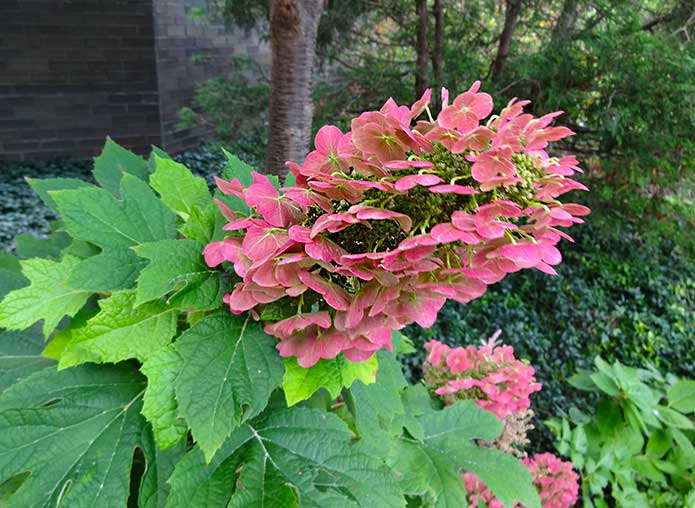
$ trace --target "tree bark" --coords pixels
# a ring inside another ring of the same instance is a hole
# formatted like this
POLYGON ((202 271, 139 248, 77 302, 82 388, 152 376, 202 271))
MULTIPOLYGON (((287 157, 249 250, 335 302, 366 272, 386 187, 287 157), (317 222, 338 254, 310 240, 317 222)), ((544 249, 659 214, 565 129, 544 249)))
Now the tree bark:
POLYGON ((427 35, 428 29, 428 19, 427 0, 416 0, 415 4, 417 17, 416 32, 416 49, 417 55, 415 88, 416 98, 420 97, 428 86, 428 64, 429 56, 427 35))
POLYGON ((511 47, 513 35, 519 15, 521 10, 522 0, 506 0, 505 4, 505 17, 503 30, 500 36, 499 44, 497 53, 492 65, 491 79, 494 81, 499 81, 511 47))
POLYGON ((312 73, 314 66, 318 24, 324 7, 324 0, 270 0, 270 28, 272 59, 270 94, 270 106, 268 118, 268 141, 266 165, 266 173, 282 176, 287 173, 286 161, 301 163, 309 148, 313 110, 312 96, 312 73))
MULTIPOLYGON (((434 0, 433 9, 433 15, 435 24, 434 31, 433 49, 431 55, 433 75, 434 86, 438 89, 444 85, 443 80, 443 56, 444 34, 444 0, 434 0)), ((434 96, 436 104, 438 105, 440 94, 435 90, 434 96)))
POLYGON ((551 38, 551 44, 556 45, 562 45, 570 39, 572 30, 575 24, 579 0, 564 0, 561 12, 553 30, 551 38))

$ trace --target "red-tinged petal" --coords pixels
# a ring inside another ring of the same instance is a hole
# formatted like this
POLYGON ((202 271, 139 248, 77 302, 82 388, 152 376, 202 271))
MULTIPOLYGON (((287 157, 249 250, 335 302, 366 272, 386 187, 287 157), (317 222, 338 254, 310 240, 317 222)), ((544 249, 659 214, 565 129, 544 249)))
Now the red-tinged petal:
POLYGON ((543 262, 540 262, 535 265, 534 264, 534 268, 538 269, 538 270, 550 275, 557 275, 557 271, 547 264, 543 262))
POLYGON ((561 206, 565 211, 569 213, 573 216, 585 216, 590 213, 590 209, 587 207, 579 204, 571 203, 566 203, 561 206))
POLYGON ((354 214, 358 220, 385 220, 392 219, 396 221, 404 232, 408 232, 412 225, 412 221, 410 217, 402 213, 384 209, 360 205, 353 205, 347 212, 354 214))
POLYGON ((225 219, 229 221, 233 221, 237 219, 237 216, 228 206, 218 199, 214 199, 214 201, 218 207, 222 215, 225 219))
POLYGON ((239 257, 241 245, 241 239, 227 239, 225 240, 211 243, 206 246, 203 251, 203 255, 207 265, 211 267, 217 266, 225 261, 236 261, 239 257))
POLYGON ((418 160, 395 160, 384 163, 384 167, 397 170, 402 169, 409 169, 413 168, 424 169, 429 169, 434 168, 434 164, 428 161, 418 160))
POLYGON ((534 266, 541 261, 543 250, 538 244, 524 243, 517 243, 503 246, 496 251, 498 254, 511 261, 522 268, 529 268, 534 266))
POLYGON ((319 275, 309 272, 300 272, 298 276, 302 283, 323 297, 327 304, 336 310, 343 311, 348 309, 350 301, 349 295, 345 291, 335 284, 326 280, 319 275))
POLYGON ((321 236, 317 236, 310 242, 305 244, 304 248, 308 256, 314 259, 323 261, 327 263, 334 261, 338 262, 342 256, 346 255, 347 251, 330 240, 321 236))
POLYGON ((421 115, 431 100, 432 89, 427 88, 424 93, 422 97, 412 105, 409 114, 410 119, 414 119, 421 115))
POLYGON ((296 332, 315 325, 322 329, 326 329, 330 327, 332 323, 330 315, 327 311, 320 311, 311 313, 299 314, 286 319, 265 326, 264 331, 269 334, 284 339, 288 339, 296 332))
POLYGON ((431 230, 430 234, 434 239, 441 243, 448 243, 460 240, 462 234, 466 234, 466 233, 456 228, 453 224, 449 223, 442 223, 437 225, 431 230))
POLYGON ((246 234, 242 242, 242 251, 247 257, 256 262, 260 262, 270 258, 277 254, 283 246, 285 246, 290 240, 285 230, 274 229, 252 226, 247 229, 246 234))
POLYGON ((443 180, 436 175, 428 174, 419 175, 420 174, 408 175, 401 178, 395 182, 395 190, 402 191, 408 190, 416 186, 431 186, 439 183, 443 180))
POLYGON ((218 188, 225 194, 229 194, 234 195, 243 199, 246 188, 240 183, 238 179, 234 179, 228 182, 216 176, 215 175, 214 180, 218 188))
POLYGON ((435 185, 429 188, 430 192, 437 193, 452 193, 460 195, 471 195, 479 193, 471 187, 452 184, 443 184, 441 185, 435 185))
POLYGON ((415 248, 423 246, 428 246, 435 245, 439 242, 433 238, 430 234, 423 234, 415 236, 406 239, 401 242, 397 248, 398 251, 404 251, 415 248))
POLYGON ((243 291, 243 286, 238 285, 235 289, 229 296, 227 303, 233 313, 238 314, 249 310, 256 306, 259 303, 252 297, 252 293, 243 291))
POLYGON ((315 137, 314 142, 317 150, 325 154, 329 154, 332 152, 337 153, 338 146, 343 134, 339 128, 331 125, 327 125, 320 128, 315 137))

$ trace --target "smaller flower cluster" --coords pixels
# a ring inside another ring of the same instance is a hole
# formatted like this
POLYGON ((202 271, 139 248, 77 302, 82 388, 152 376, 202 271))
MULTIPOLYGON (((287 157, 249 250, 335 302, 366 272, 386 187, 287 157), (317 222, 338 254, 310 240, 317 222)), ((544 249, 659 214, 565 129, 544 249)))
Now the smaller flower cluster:
MULTIPOLYGON (((542 453, 530 458, 522 459, 522 462, 532 475, 534 485, 538 491, 541 501, 542 508, 569 508, 577 502, 579 488, 577 475, 570 462, 563 461, 551 453, 542 453)), ((472 473, 463 473, 462 476, 468 496, 469 508, 503 508, 503 505, 476 475, 472 473)), ((521 504, 515 503, 515 508, 523 508, 521 504)))
POLYGON ((494 339, 479 347, 472 346, 452 348, 434 339, 425 345, 428 355, 425 367, 425 381, 432 390, 446 402, 451 404, 458 400, 473 400, 478 406, 491 412, 501 419, 530 407, 530 395, 541 389, 541 384, 536 381, 534 368, 515 358, 513 346, 496 346, 494 339))

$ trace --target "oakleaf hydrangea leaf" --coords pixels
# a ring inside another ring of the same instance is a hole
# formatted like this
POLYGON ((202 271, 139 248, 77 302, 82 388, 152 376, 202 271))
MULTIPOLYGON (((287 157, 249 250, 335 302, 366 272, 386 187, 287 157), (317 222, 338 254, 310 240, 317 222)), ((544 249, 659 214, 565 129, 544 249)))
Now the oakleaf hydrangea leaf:
POLYGON ((39 179, 27 178, 26 181, 43 202, 50 208, 55 211, 57 211, 57 205, 49 193, 49 191, 65 190, 94 187, 87 182, 76 178, 55 178, 39 179))
POLYGON ((177 415, 177 405, 174 392, 174 384, 183 363, 178 353, 171 347, 167 347, 153 354, 141 367, 140 371, 148 377, 148 383, 144 398, 142 413, 152 425, 156 441, 160 449, 167 449, 179 442, 186 433, 188 429, 184 421, 180 420, 177 415))
POLYGON ((88 292, 70 287, 67 281, 72 270, 78 265, 80 260, 75 257, 66 255, 61 262, 38 258, 21 261, 22 273, 32 283, 28 286, 18 289, 7 294, 0 304, 0 328, 6 328, 12 330, 24 330, 39 320, 44 320, 43 329, 44 336, 48 337, 65 315, 72 316, 84 305, 89 296, 88 292))
MULTIPOLYGON (((134 451, 138 447, 142 449, 147 462, 146 476, 151 491, 155 480, 151 473, 157 459, 143 443, 152 440, 151 432, 140 412, 145 381, 136 370, 126 366, 100 366, 87 365, 65 370, 44 369, 0 394, 0 483, 23 473, 30 473, 21 485, 4 504, 7 508, 46 508, 60 506, 80 508, 124 508, 129 495, 129 480, 134 451)), ((147 508, 156 508, 151 502, 147 508)))
POLYGON ((145 181, 149 174, 149 167, 146 161, 141 157, 120 146, 109 137, 108 137, 104 148, 99 156, 95 159, 93 173, 94 177, 99 184, 105 189, 118 196, 119 188, 119 184, 124 173, 127 173, 145 181))
POLYGON ((204 244, 194 240, 163 240, 139 245, 133 249, 141 257, 149 259, 150 263, 141 272, 138 279, 136 305, 159 298, 169 293, 173 293, 169 300, 172 305, 183 308, 193 307, 198 310, 220 307, 225 290, 222 274, 208 267, 202 255, 204 244))
POLYGON ((22 274, 20 260, 14 256, 8 253, 2 253, 0 256, 0 300, 9 292, 25 286, 29 284, 29 282, 22 274))
POLYGON ((382 455, 386 455, 393 444, 393 438, 399 438, 405 426, 412 433, 421 434, 419 423, 410 415, 403 404, 402 397, 408 384, 403 374, 401 365, 394 353, 379 351, 376 356, 380 361, 375 383, 369 384, 358 382, 351 387, 351 394, 353 399, 355 423, 357 434, 369 449, 382 455))
POLYGON ((197 240, 206 243, 222 239, 224 236, 223 226, 228 222, 222 215, 216 203, 211 201, 206 207, 193 206, 189 217, 186 222, 179 230, 184 237, 193 240, 197 240))
POLYGON ((430 498, 433 507, 450 508, 466 506, 466 490, 460 476, 462 470, 475 473, 504 505, 511 507, 516 500, 528 508, 540 508, 540 501, 529 471, 513 456, 494 449, 479 447, 472 441, 476 439, 492 440, 501 432, 503 424, 493 414, 478 407, 472 401, 461 401, 441 411, 429 411, 418 418, 424 430, 423 441, 401 440, 393 451, 390 461, 406 494, 430 498))
POLYGON ((128 173, 122 175, 121 186, 122 201, 117 200, 109 191, 95 187, 91 187, 68 190, 50 191, 49 195, 55 200, 59 211, 63 216, 66 230, 73 238, 90 242, 104 249, 111 248, 127 248, 141 243, 177 237, 175 216, 157 197, 152 189, 143 181, 128 173))
POLYGON ((191 215, 192 209, 196 206, 202 209, 212 200, 207 184, 203 178, 193 176, 191 172, 183 165, 171 159, 161 158, 155 155, 154 157, 156 168, 155 172, 150 176, 150 184, 160 195, 163 201, 170 209, 186 219, 191 215))
POLYGON ((176 340, 174 347, 183 359, 183 366, 175 382, 175 392, 180 414, 185 418, 191 428, 194 439, 198 442, 208 461, 212 459, 216 451, 241 422, 258 414, 264 409, 271 393, 282 381, 283 365, 275 349, 275 339, 265 334, 259 323, 252 320, 247 316, 236 316, 224 311, 212 315, 198 322, 176 340))
POLYGON ((326 388, 332 398, 336 398, 340 393, 343 387, 350 387, 354 381, 359 379, 366 384, 373 383, 375 378, 378 367, 376 355, 363 362, 351 362, 341 355, 333 359, 322 359, 310 368, 302 368, 293 357, 285 359, 285 374, 283 378, 283 388, 287 404, 291 406, 303 400, 308 400, 319 388, 326 388))
POLYGON ((20 234, 15 237, 16 250, 19 256, 23 258, 32 258, 36 257, 49 258, 59 260, 63 251, 69 246, 72 240, 68 234, 63 231, 55 231, 46 238, 40 238, 27 234, 20 234))
POLYGON ((114 292, 111 297, 98 301, 101 311, 87 322, 84 326, 74 330, 70 341, 66 346, 60 358, 60 369, 86 362, 117 362, 132 358, 144 361, 156 351, 168 345, 176 332, 177 311, 161 301, 155 301, 135 307, 135 291, 114 292))
POLYGON ((406 505, 394 478, 382 460, 358 451, 352 442, 352 434, 345 423, 333 414, 306 408, 292 408, 270 413, 267 417, 245 423, 232 433, 210 464, 206 464, 203 453, 198 447, 188 453, 175 469, 170 479, 171 494, 166 508, 206 508, 212 506, 230 506, 235 508, 296 506, 315 508, 337 507, 390 508, 401 508, 406 505))
POLYGON ((146 262, 137 256, 132 250, 124 249, 109 249, 95 256, 82 260, 69 276, 68 282, 71 287, 94 292, 113 291, 132 288, 135 284, 139 272, 145 266, 146 262))
POLYGON ((24 331, 0 331, 0 392, 37 371, 56 364, 55 362, 42 356, 42 351, 45 345, 39 325, 36 325, 24 331))

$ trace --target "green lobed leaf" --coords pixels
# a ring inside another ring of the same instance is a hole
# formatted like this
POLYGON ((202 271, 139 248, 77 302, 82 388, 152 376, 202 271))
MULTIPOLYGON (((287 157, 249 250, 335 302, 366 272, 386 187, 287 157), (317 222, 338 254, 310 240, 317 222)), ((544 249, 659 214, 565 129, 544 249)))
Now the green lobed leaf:
POLYGON ((171 346, 158 351, 145 361, 140 370, 148 379, 148 383, 144 398, 142 413, 152 425, 157 444, 162 450, 172 447, 186 435, 188 428, 183 420, 179 419, 177 415, 177 405, 174 390, 175 382, 183 364, 182 360, 178 353, 171 346))
POLYGON ((219 307, 226 289, 222 274, 208 267, 202 255, 204 244, 194 240, 163 240, 139 245, 133 249, 139 256, 151 260, 138 277, 136 305, 159 298, 169 293, 173 293, 169 300, 172 305, 181 308, 194 308, 198 310, 207 310, 219 307))
POLYGON ((72 341, 74 332, 85 326, 88 320, 94 317, 98 312, 97 308, 92 308, 88 305, 76 313, 74 317, 70 319, 68 326, 62 328, 56 332, 49 343, 44 349, 42 353, 44 357, 53 359, 59 361, 67 345, 72 341))
MULTIPOLYGON (((404 397, 413 397, 418 395, 408 391, 408 384, 402 372, 402 367, 395 354, 385 351, 379 351, 377 355, 379 362, 379 369, 376 376, 376 382, 372 384, 367 384, 359 382, 352 385, 351 392, 353 402, 356 433, 369 449, 385 456, 395 446, 394 439, 400 437, 405 426, 413 434, 422 436, 422 430, 414 415, 418 413, 417 409, 413 407, 405 408, 404 397)), ((425 393, 427 401, 429 408, 429 395, 425 393)))
POLYGON ((310 368, 301 367, 293 357, 284 359, 285 369, 282 384, 287 404, 291 406, 303 400, 307 400, 319 389, 324 388, 328 391, 332 398, 336 398, 344 387, 350 387, 355 380, 361 380, 366 384, 374 382, 378 365, 377 360, 375 356, 364 362, 354 363, 341 356, 331 359, 322 359, 310 368))
POLYGON ((150 184, 160 195, 164 203, 172 210, 185 219, 189 218, 195 206, 203 210, 211 200, 210 192, 204 178, 196 177, 182 164, 167 158, 161 158, 154 154, 156 170, 150 177, 150 184))
POLYGON ((246 423, 234 431, 210 464, 206 464, 203 453, 197 448, 188 453, 176 468, 170 480, 172 492, 166 508, 197 508, 229 505, 235 508, 296 506, 315 508, 343 507, 384 508, 404 508, 405 502, 391 473, 381 460, 362 452, 352 444, 352 434, 344 423, 333 414, 306 408, 293 408, 270 413, 267 417, 246 423))
POLYGON ((283 365, 275 349, 276 340, 262 332, 261 324, 253 321, 247 316, 236 316, 224 311, 211 315, 198 322, 176 340, 174 347, 183 360, 183 366, 175 382, 175 393, 179 406, 179 412, 187 421, 194 437, 205 454, 206 460, 210 461, 235 427, 247 419, 259 414, 265 407, 271 392, 282 383, 283 365))
POLYGON ((74 288, 92 292, 114 291, 133 288, 140 270, 145 266, 146 262, 137 256, 132 250, 122 249, 109 249, 97 255, 84 259, 77 265, 68 278, 68 284, 74 288))
POLYGON ((674 409, 683 413, 688 413, 695 412, 695 381, 691 380, 682 380, 675 383, 668 388, 667 393, 668 404, 670 408, 674 409))
POLYGON ((0 331, 0 393, 15 383, 20 381, 35 372, 56 364, 50 359, 42 356, 42 351, 45 345, 39 325, 35 325, 27 330, 19 332, 15 331, 0 331))
POLYGON ((54 211, 57 211, 57 205, 49 193, 49 191, 66 190, 94 187, 90 184, 82 180, 74 178, 58 178, 40 179, 26 178, 27 182, 45 204, 54 211))
POLYGON ((87 322, 84 326, 73 330, 70 342, 66 344, 58 364, 61 369, 86 362, 117 362, 133 358, 144 361, 155 352, 169 344, 176 332, 177 311, 162 301, 154 301, 135 308, 135 291, 114 292, 109 298, 98 301, 101 311, 87 322))
POLYGON ((148 462, 147 467, 141 479, 137 508, 165 508, 170 489, 167 480, 171 475, 176 465, 182 458, 186 451, 186 441, 182 440, 172 447, 164 450, 158 448, 155 438, 148 427, 143 434, 140 445, 145 458, 148 462))
POLYGON ((66 231, 74 238, 92 243, 102 248, 126 249, 142 243, 177 237, 175 216, 157 197, 147 184, 135 176, 124 173, 121 182, 121 192, 123 199, 119 201, 106 190, 94 187, 48 192, 55 201, 59 211, 64 218, 66 231))
POLYGON ((187 239, 196 240, 205 243, 220 240, 224 237, 223 226, 228 222, 222 215, 216 203, 211 201, 207 206, 203 208, 196 206, 192 207, 190 216, 185 223, 180 229, 181 234, 187 239))
POLYGON ((496 450, 475 445, 474 439, 492 440, 502 431, 502 422, 491 413, 479 408, 471 401, 461 401, 440 411, 429 411, 418 418, 424 430, 423 442, 405 440, 399 443, 390 456, 390 462, 406 494, 431 498, 433 507, 444 508, 466 506, 466 491, 459 474, 462 469, 476 474, 505 506, 512 507, 516 500, 528 508, 540 508, 540 501, 530 474, 515 457, 496 450))
MULTIPOLYGON (((152 474, 157 458, 146 443, 154 439, 140 411, 145 382, 136 370, 126 366, 98 366, 87 365, 65 370, 44 369, 0 394, 0 483, 25 472, 31 473, 5 503, 6 508, 46 508, 60 506, 79 508, 124 508, 129 495, 129 480, 135 447, 142 448, 147 464, 145 473, 150 493, 158 480, 152 474)), ((155 504, 149 503, 146 508, 154 508, 155 504)))
POLYGON ((15 237, 16 250, 20 257, 25 258, 43 257, 44 258, 60 259, 62 251, 71 244, 71 239, 69 235, 62 231, 57 231, 45 238, 40 238, 27 234, 20 234, 15 237))
POLYGON ((86 303, 89 293, 85 291, 72 288, 68 283, 68 278, 73 269, 79 264, 79 258, 67 255, 59 262, 38 258, 21 261, 23 275, 31 282, 29 286, 17 289, 7 294, 0 304, 0 327, 12 330, 24 330, 39 320, 44 320, 43 330, 44 336, 48 337, 65 315, 72 316, 86 303))
POLYGON ((105 145, 100 155, 95 159, 93 173, 95 179, 101 186, 115 195, 118 195, 122 176, 127 173, 136 177, 143 181, 147 180, 149 173, 149 167, 145 159, 135 154, 120 146, 108 136, 105 145))
POLYGON ((21 265, 19 259, 6 252, 4 253, 0 253, 0 301, 8 293, 14 290, 19 289, 29 284, 28 280, 22 273, 21 265))

